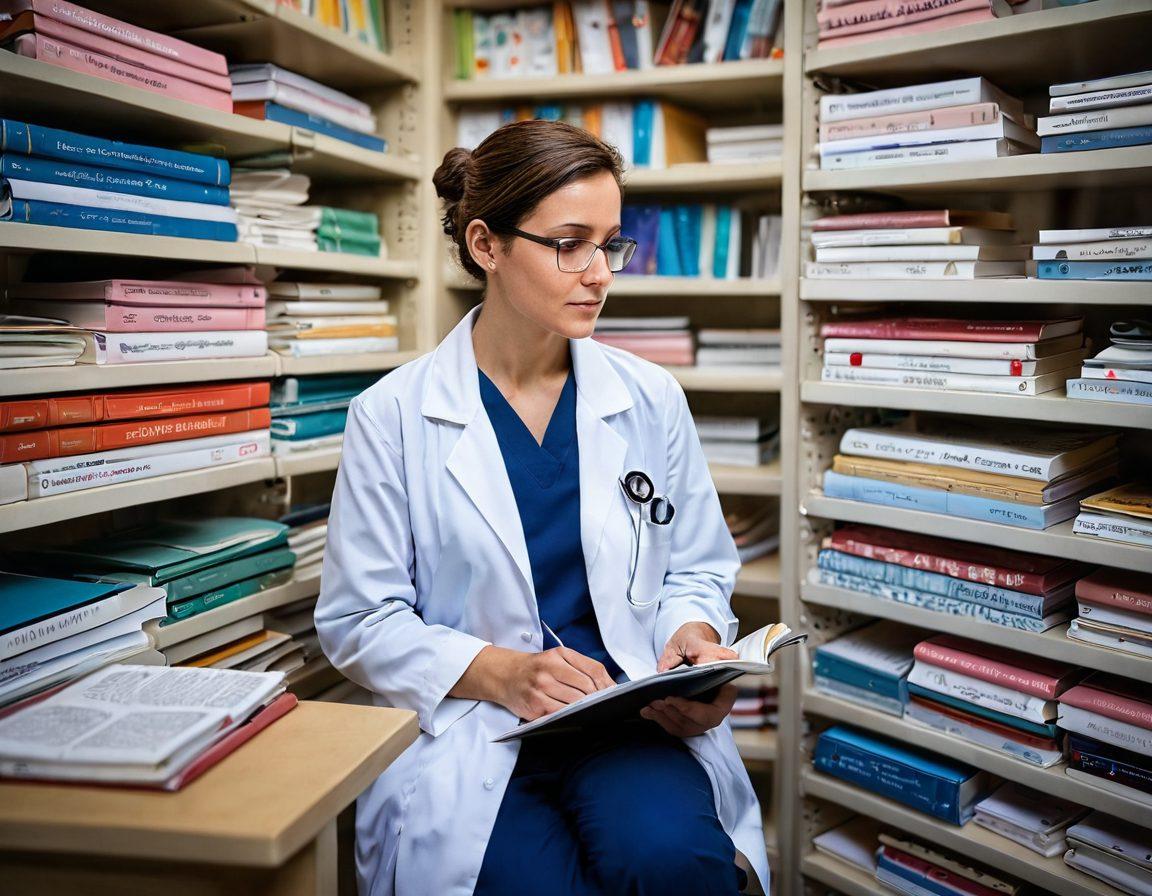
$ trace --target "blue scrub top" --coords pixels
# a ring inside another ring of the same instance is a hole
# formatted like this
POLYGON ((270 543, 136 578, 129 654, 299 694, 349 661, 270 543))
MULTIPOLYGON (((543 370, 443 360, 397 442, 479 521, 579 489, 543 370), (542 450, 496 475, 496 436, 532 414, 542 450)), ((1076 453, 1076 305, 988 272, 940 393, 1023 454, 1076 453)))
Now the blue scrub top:
MULTIPOLYGON (((494 383, 478 369, 481 399, 496 434, 516 502, 525 536, 540 618, 566 646, 603 663, 612 679, 619 679, 623 673, 608 653, 601 636, 590 593, 580 531, 579 449, 576 431, 576 386, 574 372, 570 372, 540 445, 494 383)), ((545 628, 545 648, 558 646, 545 628)))

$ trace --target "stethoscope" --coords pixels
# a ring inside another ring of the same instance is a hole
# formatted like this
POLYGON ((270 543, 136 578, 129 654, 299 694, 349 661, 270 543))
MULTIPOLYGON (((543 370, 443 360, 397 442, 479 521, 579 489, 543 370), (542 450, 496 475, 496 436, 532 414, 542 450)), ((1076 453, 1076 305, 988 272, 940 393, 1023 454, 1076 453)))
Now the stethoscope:
POLYGON ((641 471, 634 470, 625 474, 619 481, 621 489, 630 503, 629 508, 630 517, 634 506, 634 546, 627 588, 627 597, 630 604, 635 607, 640 608, 651 606, 659 599, 659 595, 650 601, 638 602, 632 597, 632 589, 638 568, 641 536, 643 529, 643 519, 646 508, 650 522, 657 525, 669 525, 675 516, 675 507, 667 496, 656 495, 656 490, 651 478, 641 471))

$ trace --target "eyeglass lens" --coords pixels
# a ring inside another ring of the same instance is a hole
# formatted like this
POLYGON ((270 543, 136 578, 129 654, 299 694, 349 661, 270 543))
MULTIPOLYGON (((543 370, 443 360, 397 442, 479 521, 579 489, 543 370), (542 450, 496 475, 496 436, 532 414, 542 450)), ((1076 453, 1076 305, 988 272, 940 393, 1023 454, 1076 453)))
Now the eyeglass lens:
MULTIPOLYGON (((557 261, 559 269, 564 272, 577 273, 586 270, 592 262, 594 254, 599 247, 594 241, 572 238, 559 240, 557 247, 557 261)), ((631 260, 637 245, 631 239, 615 238, 608 241, 603 248, 608 262, 609 270, 615 273, 623 270, 631 260)))

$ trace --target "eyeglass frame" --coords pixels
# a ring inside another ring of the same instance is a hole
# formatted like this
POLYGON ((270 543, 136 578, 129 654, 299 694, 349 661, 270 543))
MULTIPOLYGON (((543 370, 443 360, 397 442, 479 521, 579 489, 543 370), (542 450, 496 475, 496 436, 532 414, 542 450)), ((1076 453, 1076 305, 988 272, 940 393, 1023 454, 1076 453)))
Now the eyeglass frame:
POLYGON ((607 263, 608 259, 606 247, 611 240, 621 239, 632 245, 632 253, 618 271, 612 271, 609 262, 609 271, 616 274, 624 270, 634 255, 638 243, 635 239, 617 234, 611 237, 603 244, 596 244, 591 240, 575 237, 550 238, 532 234, 511 226, 502 229, 497 232, 505 232, 554 249, 556 253, 556 262, 558 270, 564 273, 582 273, 590 267, 594 259, 597 250, 603 251, 607 263), (560 267, 559 252, 561 247, 560 243, 564 240, 577 240, 595 245, 585 266, 578 271, 566 271, 560 267))

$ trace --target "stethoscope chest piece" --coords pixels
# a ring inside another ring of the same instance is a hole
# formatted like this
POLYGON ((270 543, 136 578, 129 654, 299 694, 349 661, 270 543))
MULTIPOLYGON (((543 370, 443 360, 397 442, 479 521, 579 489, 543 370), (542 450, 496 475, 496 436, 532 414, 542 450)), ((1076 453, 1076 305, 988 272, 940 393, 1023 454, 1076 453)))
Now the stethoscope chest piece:
POLYGON ((624 492, 631 501, 642 505, 647 503, 653 499, 655 492, 655 487, 650 477, 643 472, 634 470, 626 474, 621 481, 624 492))
POLYGON ((670 524, 675 514, 675 507, 667 496, 657 495, 652 479, 642 471, 634 470, 625 474, 619 481, 621 489, 631 505, 635 506, 633 542, 633 552, 626 592, 629 603, 637 607, 647 607, 655 603, 658 597, 646 602, 637 601, 632 594, 632 589, 638 568, 641 537, 644 529, 643 518, 646 507, 648 516, 652 523, 662 526, 670 524))

